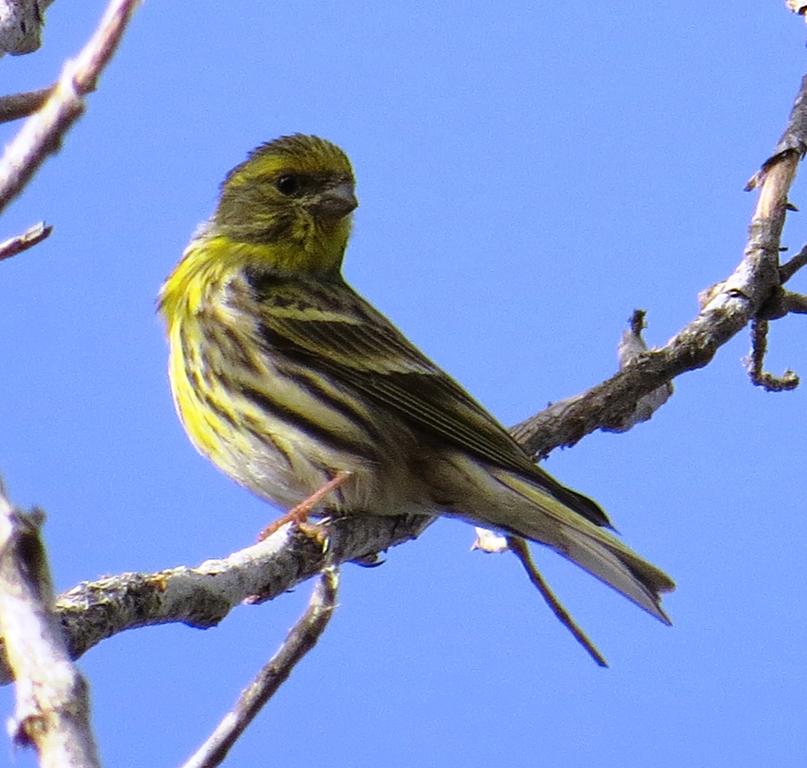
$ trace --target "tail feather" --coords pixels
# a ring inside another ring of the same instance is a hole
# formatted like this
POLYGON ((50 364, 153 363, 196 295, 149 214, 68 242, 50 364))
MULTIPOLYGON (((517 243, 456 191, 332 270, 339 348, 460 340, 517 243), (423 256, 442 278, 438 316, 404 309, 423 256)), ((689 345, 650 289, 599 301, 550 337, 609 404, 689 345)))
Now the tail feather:
POLYGON ((661 607, 661 593, 674 590, 674 582, 662 571, 642 558, 609 532, 594 524, 540 487, 506 470, 493 469, 491 473, 497 480, 530 504, 507 504, 507 519, 500 522, 503 527, 521 536, 548 546, 575 563, 619 592, 662 622, 670 625, 670 620, 661 607), (545 514, 536 514, 536 506, 545 514))

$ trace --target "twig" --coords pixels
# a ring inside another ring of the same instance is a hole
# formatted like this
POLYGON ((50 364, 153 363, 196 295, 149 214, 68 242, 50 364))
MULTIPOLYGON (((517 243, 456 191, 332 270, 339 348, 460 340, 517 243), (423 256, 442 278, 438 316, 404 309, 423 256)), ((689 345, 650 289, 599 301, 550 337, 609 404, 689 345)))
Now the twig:
POLYGON ((788 391, 796 388, 799 383, 799 376, 790 370, 786 370, 782 376, 778 377, 764 370, 764 360, 767 350, 767 336, 769 328, 769 322, 765 319, 758 318, 752 321, 751 327, 752 349, 746 363, 749 376, 753 384, 761 387, 770 392, 788 391))
POLYGON ((338 584, 338 571, 333 567, 328 567, 322 573, 313 592, 306 611, 291 630, 281 647, 268 663, 263 667, 248 688, 243 691, 233 711, 226 715, 211 735, 193 756, 184 764, 182 768, 213 768, 220 765, 233 745, 260 710, 288 677, 297 663, 314 647, 325 629, 335 608, 338 584))
POLYGON ((780 266, 779 271, 779 278, 782 285, 786 284, 795 273, 807 264, 807 245, 801 249, 799 253, 794 256, 789 260, 780 266))
POLYGON ((782 300, 787 313, 796 314, 807 314, 807 296, 786 291, 783 293, 782 300))
POLYGON ((60 627, 51 610, 52 592, 48 567, 40 534, 41 514, 24 514, 14 509, 0 488, 0 627, 5 647, 5 653, 16 680, 17 702, 13 736, 16 744, 36 747, 42 768, 90 768, 100 765, 89 722, 89 707, 86 684, 69 658, 60 627))
MULTIPOLYGON (((673 393, 673 386, 671 382, 665 382, 662 386, 639 398, 632 413, 618 425, 608 426, 605 430, 615 432, 624 432, 634 427, 638 423, 649 420, 652 416, 670 397, 673 393)), ((627 366, 641 354, 647 351, 647 346, 642 336, 642 332, 645 327, 645 311, 636 309, 629 320, 629 328, 623 334, 617 349, 620 370, 627 366)))
POLYGON ((566 610, 543 578, 532 560, 530 552, 523 538, 508 535, 506 539, 509 548, 520 561, 532 583, 538 590, 556 617, 571 633, 578 642, 598 665, 602 667, 608 667, 606 660, 566 610))
POLYGON ((9 122, 27 116, 39 110, 52 93, 55 86, 45 88, 34 91, 18 93, 0 97, 0 123, 9 122))
MULTIPOLYGON (((761 183, 762 187, 754 215, 755 220, 768 219, 779 211, 788 208, 788 193, 796 174, 798 165, 807 147, 807 76, 802 79, 801 89, 790 115, 788 125, 773 154, 749 182, 747 188, 751 189, 761 183)), ((767 349, 767 337, 770 319, 782 316, 785 312, 784 292, 780 284, 791 277, 799 267, 807 262, 803 251, 777 270, 780 285, 775 286, 768 300, 758 308, 758 312, 751 325, 752 350, 747 362, 747 366, 752 383, 770 392, 788 391, 798 387, 799 377, 788 369, 780 378, 764 370, 764 360, 767 349)))
POLYGON ((32 247, 47 238, 50 234, 52 230, 52 225, 47 225, 43 222, 39 222, 31 227, 23 233, 0 243, 0 261, 10 258, 32 247))
POLYGON ((63 136, 84 111, 84 97, 95 88, 97 79, 115 51, 138 0, 112 0, 109 5, 96 31, 75 60, 67 62, 50 96, 40 110, 29 118, 7 148, 0 162, 0 211, 21 191, 48 154, 56 152, 63 136))

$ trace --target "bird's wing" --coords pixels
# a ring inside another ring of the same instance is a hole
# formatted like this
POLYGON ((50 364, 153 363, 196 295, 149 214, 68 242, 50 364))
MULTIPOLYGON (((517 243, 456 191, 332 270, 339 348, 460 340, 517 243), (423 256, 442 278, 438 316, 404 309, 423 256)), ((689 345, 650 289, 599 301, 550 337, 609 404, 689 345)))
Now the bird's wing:
POLYGON ((395 413, 405 421, 416 426, 421 434, 438 442, 446 441, 496 465, 529 477, 570 507, 598 525, 610 525, 605 513, 590 499, 564 487, 536 465, 501 425, 458 384, 414 346, 384 317, 342 281, 321 283, 279 281, 265 276, 253 277, 251 283, 259 305, 260 333, 270 352, 272 348, 304 358, 308 367, 322 370, 348 388, 357 390, 395 413))

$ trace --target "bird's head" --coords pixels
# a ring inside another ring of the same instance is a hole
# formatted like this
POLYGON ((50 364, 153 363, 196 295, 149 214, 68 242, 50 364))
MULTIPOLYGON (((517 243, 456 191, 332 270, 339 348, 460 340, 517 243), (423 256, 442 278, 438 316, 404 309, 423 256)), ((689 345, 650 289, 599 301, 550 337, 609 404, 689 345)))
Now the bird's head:
POLYGON ((358 204, 355 196, 353 171, 345 153, 332 143, 314 136, 294 134, 265 143, 251 152, 245 161, 230 171, 222 184, 219 204, 211 222, 215 233, 238 243, 266 246, 255 251, 265 254, 265 259, 276 259, 275 266, 301 274, 325 274, 338 272, 350 232, 351 214, 358 204))

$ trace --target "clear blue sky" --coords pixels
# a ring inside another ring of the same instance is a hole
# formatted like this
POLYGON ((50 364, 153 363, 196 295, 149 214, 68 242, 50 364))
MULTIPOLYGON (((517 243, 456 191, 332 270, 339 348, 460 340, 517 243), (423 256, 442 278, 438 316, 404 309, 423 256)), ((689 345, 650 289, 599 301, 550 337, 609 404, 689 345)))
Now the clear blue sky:
MULTIPOLYGON (((315 132, 342 145, 354 161, 361 203, 345 270, 350 281, 507 424, 600 381, 614 371, 616 341, 635 306, 648 310, 648 342, 663 343, 696 313, 696 293, 729 273, 740 256, 754 199, 741 189, 779 137, 804 68, 806 28, 779 3, 673 3, 314 3, 144 3, 80 124, 1 220, 0 240, 43 218, 56 227, 48 242, 0 266, 1 472, 16 503, 42 505, 58 588, 105 574, 197 563, 247 545, 276 512, 222 476, 190 447, 173 413, 165 372, 166 350, 153 299, 197 223, 211 212, 220 178, 256 144, 289 131, 315 132)), ((676 577, 679 590, 665 602, 675 624, 668 629, 548 551, 535 553, 552 585, 611 662, 610 671, 595 667, 535 595, 514 559, 469 553, 473 530, 444 520, 375 570, 345 567, 339 610, 325 637, 236 748, 227 765, 401 767, 804 766, 807 760, 804 736, 805 628, 807 390, 772 396, 750 387, 740 362, 749 345, 745 335, 728 344, 709 368, 677 380, 675 397, 649 422, 624 435, 596 434, 547 461, 549 471, 600 501, 630 544, 676 577)), ((80 662, 92 684, 94 719, 105 765, 175 765, 191 752, 281 639, 309 596, 307 585, 269 605, 238 610, 219 628, 204 633, 178 626, 137 631, 107 641, 80 662)), ((104 2, 54 3, 40 53, 0 62, 3 93, 47 84, 87 39, 104 2)), ((773 327, 770 366, 807 373, 803 318, 788 318, 773 327)), ((795 251, 807 240, 803 214, 792 215, 785 241, 795 251)), ((31 766, 35 760, 0 746, 0 763, 31 766)), ((12 707, 8 689, 0 692, 3 717, 12 707)), ((792 196, 804 208, 803 183, 792 196)))

